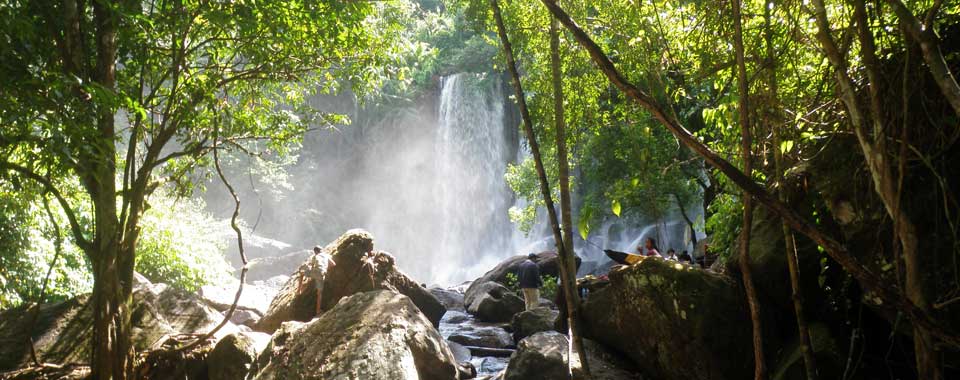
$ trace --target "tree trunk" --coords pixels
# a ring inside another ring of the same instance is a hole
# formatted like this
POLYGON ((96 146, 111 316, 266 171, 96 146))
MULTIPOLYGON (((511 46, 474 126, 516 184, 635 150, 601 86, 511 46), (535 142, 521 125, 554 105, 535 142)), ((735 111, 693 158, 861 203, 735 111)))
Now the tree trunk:
MULTIPOLYGON (((874 179, 876 190, 892 219, 899 239, 903 258, 906 284, 905 288, 907 297, 921 309, 927 309, 929 305, 923 287, 921 261, 918 255, 919 245, 915 226, 900 204, 900 194, 890 161, 887 158, 886 140, 881 96, 879 87, 882 79, 879 72, 873 37, 863 0, 854 0, 854 16, 857 21, 857 35, 861 44, 860 51, 869 82, 869 94, 873 125, 873 156, 866 158, 874 179)), ((919 377, 923 379, 942 379, 938 356, 930 336, 925 329, 914 326, 914 346, 916 363, 919 377)), ((929 54, 931 47, 921 39, 920 44, 929 68, 934 71, 935 62, 931 61, 929 54)), ((865 126, 861 125, 856 133, 863 147, 871 145, 868 140, 865 126)), ((947 69, 946 73, 955 90, 957 85, 947 69)), ((945 87, 941 86, 949 100, 950 93, 945 87)), ((939 52, 934 39, 933 47, 939 52)), ((936 78, 939 85, 943 78, 936 78)), ((864 149, 865 154, 870 150, 864 149)))
MULTIPOLYGON (((561 264, 565 269, 561 273, 565 294, 569 330, 572 349, 579 357, 580 364, 585 376, 589 378, 589 369, 581 335, 579 329, 579 312, 580 302, 576 280, 576 263, 573 240, 573 227, 569 178, 569 166, 566 147, 565 126, 565 116, 563 102, 562 71, 559 50, 559 36, 558 23, 554 17, 550 17, 550 39, 552 82, 554 101, 554 115, 558 168, 559 173, 560 201, 564 250, 561 254, 561 264)), ((573 362, 571 355, 571 366, 573 362)))
MULTIPOLYGON (((116 193, 116 155, 114 119, 115 108, 107 102, 96 103, 96 121, 99 134, 91 139, 92 152, 81 161, 81 177, 93 203, 95 218, 95 232, 93 244, 88 253, 93 267, 94 287, 92 296, 94 325, 91 367, 93 378, 122 380, 132 376, 133 355, 130 339, 130 323, 129 306, 131 298, 134 252, 133 247, 122 243, 123 231, 118 219, 116 193)), ((113 92, 116 83, 115 72, 117 49, 118 7, 123 5, 93 2, 96 48, 96 61, 94 80, 103 88, 113 92)))
MULTIPOLYGON (((740 236, 739 253, 739 265, 750 312, 753 330, 753 346, 755 366, 754 376, 755 380, 762 380, 766 378, 766 371, 763 342, 761 312, 750 265, 750 243, 753 215, 753 200, 748 191, 742 191, 743 213, 743 223, 740 236)), ((746 74, 742 33, 741 7, 740 0, 732 0, 735 50, 739 94, 738 105, 739 122, 741 129, 741 153, 743 164, 743 173, 747 178, 752 178, 752 141, 750 119, 749 88, 748 78, 746 74)))
POLYGON ((928 18, 930 22, 926 25, 922 24, 911 12, 901 0, 886 0, 892 7, 905 29, 906 33, 920 45, 923 57, 929 71, 942 93, 957 115, 960 116, 960 88, 949 67, 939 46, 939 39, 932 24, 937 9, 932 10, 928 18))
MULTIPOLYGON (((561 265, 561 287, 567 301, 567 312, 568 316, 578 315, 576 308, 570 308, 573 303, 569 301, 578 293, 570 286, 570 282, 566 280, 569 269, 566 260, 567 255, 559 221, 557 217, 538 142, 533 130, 533 125, 526 102, 515 59, 513 55, 512 48, 502 17, 501 9, 497 0, 489 0, 492 9, 498 33, 507 63, 507 69, 510 75, 516 99, 521 116, 523 129, 531 150, 538 176, 541 193, 552 229, 561 265)), ((574 325, 569 324, 572 331, 574 325)), ((579 330, 573 330, 577 332, 579 338, 579 330)), ((571 338, 571 345, 575 341, 571 338)), ((585 359, 582 364, 586 365, 585 359)))
MULTIPOLYGON (((814 380, 818 378, 814 353, 804 312, 795 236, 786 222, 781 222, 792 292, 792 298, 798 330, 801 352, 804 362, 806 380, 814 380)), ((785 171, 783 153, 781 147, 780 125, 782 118, 778 111, 772 111, 768 118, 768 123, 772 128, 775 178, 778 184, 778 194, 780 201, 784 203, 788 202, 783 175, 785 171)), ((772 40, 771 15, 773 4, 773 0, 767 0, 764 12, 765 22, 765 41, 767 52, 767 66, 769 70, 769 89, 771 101, 775 103, 779 101, 777 73, 777 57, 772 40)), ((779 104, 774 104, 770 109, 779 110, 779 104)))
POLYGON ((895 288, 888 285, 851 255, 847 248, 836 239, 820 230, 815 225, 781 202, 754 181, 697 139, 648 94, 630 82, 621 74, 599 46, 571 19, 569 15, 552 0, 541 0, 554 15, 573 35, 576 40, 589 54, 600 70, 611 82, 628 97, 643 107, 681 142, 729 178, 733 183, 753 196, 755 200, 762 204, 789 224, 792 229, 808 237, 824 249, 826 253, 859 282, 860 286, 872 293, 886 306, 895 308, 903 312, 915 323, 927 329, 932 335, 953 347, 960 347, 960 335, 937 321, 925 310, 919 307, 895 288))

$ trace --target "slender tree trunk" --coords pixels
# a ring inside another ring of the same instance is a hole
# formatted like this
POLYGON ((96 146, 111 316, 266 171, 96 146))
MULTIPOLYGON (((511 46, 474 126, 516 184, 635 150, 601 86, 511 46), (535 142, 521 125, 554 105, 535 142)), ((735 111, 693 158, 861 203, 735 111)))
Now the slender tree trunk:
MULTIPOLYGON (((566 259, 567 255, 559 221, 556 212, 537 139, 533 129, 533 125, 526 102, 515 59, 513 55, 512 48, 502 17, 502 13, 497 0, 489 0, 492 9, 499 37, 507 63, 507 69, 510 74, 518 107, 521 115, 523 130, 529 144, 534 161, 539 181, 541 193, 552 229, 558 253, 561 260, 561 286, 565 296, 568 316, 578 316, 577 309, 572 305, 579 305, 578 298, 576 303, 572 302, 577 293, 568 278, 569 269, 566 259)), ((568 321, 571 331, 576 331, 575 337, 579 337, 579 330, 574 328, 575 324, 568 321)), ((582 364, 586 370, 586 360, 581 360, 582 364)), ((573 345, 576 339, 571 339, 573 345)), ((582 347, 578 352, 583 352, 582 347)))
POLYGON ((541 0, 560 22, 569 30, 580 45, 590 54, 591 58, 605 76, 626 96, 648 111, 683 144, 702 157, 705 161, 728 177, 734 184, 752 195, 755 200, 762 204, 789 224, 792 229, 808 237, 824 249, 826 253, 859 282, 860 286, 873 293, 884 305, 901 310, 915 323, 925 328, 936 338, 953 347, 960 347, 960 334, 934 319, 925 309, 920 308, 897 289, 881 281, 880 277, 864 266, 836 239, 820 230, 815 225, 781 202, 750 178, 696 138, 675 118, 671 116, 655 99, 625 78, 597 44, 571 19, 569 15, 552 0, 541 0))
MULTIPOLYGON (((886 153, 882 108, 879 91, 879 76, 872 35, 869 28, 865 7, 862 0, 854 0, 854 16, 857 21, 857 33, 860 43, 861 56, 869 81, 870 108, 873 115, 873 137, 867 130, 867 118, 859 103, 853 82, 847 73, 847 63, 832 37, 823 0, 813 0, 818 27, 818 37, 836 73, 837 82, 841 92, 840 97, 847 108, 850 120, 878 194, 888 214, 893 219, 903 256, 906 282, 906 295, 911 304, 924 313, 928 310, 929 306, 923 291, 917 237, 915 226, 899 204, 895 178, 886 153)), ((917 368, 921 379, 938 379, 942 377, 930 331, 935 331, 935 327, 923 325, 914 320, 914 344, 917 368)))
MULTIPOLYGON (((743 223, 740 236, 739 253, 739 265, 750 312, 753 330, 753 342, 755 367, 754 376, 756 380, 766 379, 766 368, 764 354, 761 312, 756 289, 753 281, 750 263, 750 243, 753 215, 753 200, 749 191, 742 191, 743 213, 743 223)), ((733 0, 734 45, 735 51, 739 93, 739 122, 741 129, 741 152, 743 164, 743 172, 749 179, 752 175, 752 141, 750 119, 749 88, 748 78, 746 74, 742 33, 741 6, 740 0, 733 0)))
MULTIPOLYGON (((857 33, 860 43, 860 51, 869 82, 869 94, 873 125, 873 141, 869 143, 865 126, 855 127, 862 146, 872 145, 873 149, 864 149, 864 154, 871 150, 875 153, 866 159, 871 169, 877 191, 893 222, 899 238, 904 264, 907 297, 920 308, 927 309, 930 307, 923 288, 922 262, 918 256, 919 245, 915 226, 903 209, 899 201, 898 181, 889 162, 886 141, 882 101, 879 87, 881 82, 873 37, 863 0, 854 0, 854 16, 857 21, 857 33)), ((914 344, 916 363, 919 377, 923 379, 942 379, 938 355, 929 334, 924 328, 914 327, 914 344)), ((926 57, 928 50, 921 39, 921 46, 926 57)), ((928 59, 928 67, 932 66, 928 59)), ((955 87, 957 82, 952 82, 955 87)))
MULTIPOLYGON (((92 252, 87 252, 93 265, 94 285, 92 303, 94 325, 92 355, 92 372, 94 378, 122 380, 132 375, 133 355, 130 340, 130 322, 129 307, 132 287, 133 249, 126 249, 121 241, 122 230, 118 219, 116 193, 116 156, 114 118, 115 109, 107 103, 96 104, 96 121, 99 134, 91 140, 92 152, 82 163, 84 184, 93 201, 96 227, 92 252)), ((95 28, 96 65, 93 79, 102 87, 110 91, 115 88, 115 68, 117 52, 116 40, 118 20, 117 8, 122 5, 93 2, 93 12, 95 28)))
MULTIPOLYGON (((765 22, 765 41, 767 52, 767 66, 769 70, 769 89, 771 101, 776 103, 769 108, 773 110, 769 116, 768 122, 772 129, 775 179, 778 183, 778 195, 781 202, 788 203, 783 174, 785 170, 783 154, 781 147, 780 125, 782 118, 779 113, 779 106, 778 81, 776 76, 778 64, 776 52, 773 43, 773 33, 771 25, 771 14, 774 4, 772 0, 767 0, 764 12, 765 22)), ((805 373, 807 380, 817 380, 817 372, 815 358, 808 327, 804 312, 798 260, 795 237, 787 222, 781 223, 784 240, 792 293, 792 301, 794 306, 801 352, 804 362, 805 373)))
POLYGON ((933 26, 933 22, 938 9, 932 9, 928 15, 926 24, 922 23, 906 6, 901 0, 886 0, 892 7, 905 29, 907 35, 920 44, 923 58, 929 71, 942 93, 957 115, 960 115, 960 86, 951 72, 939 45, 939 39, 933 26))
POLYGON ((550 41, 552 82, 554 101, 554 112, 555 132, 559 173, 560 201, 564 250, 562 254, 561 264, 565 269, 561 274, 563 278, 565 293, 570 339, 573 351, 579 356, 580 364, 585 376, 589 377, 589 369, 581 335, 579 329, 579 314, 580 302, 576 280, 576 261, 573 240, 573 227, 569 178, 569 166, 567 154, 565 131, 565 115, 563 103, 562 70, 559 49, 559 35, 558 24, 555 18, 551 16, 550 29, 550 41))

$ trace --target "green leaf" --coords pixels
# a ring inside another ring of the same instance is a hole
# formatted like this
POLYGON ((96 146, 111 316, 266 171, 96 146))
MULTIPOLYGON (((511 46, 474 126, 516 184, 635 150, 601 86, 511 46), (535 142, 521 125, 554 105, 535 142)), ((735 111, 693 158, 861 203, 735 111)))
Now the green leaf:
POLYGON ((781 153, 786 153, 792 150, 792 149, 794 145, 794 141, 790 140, 784 140, 786 141, 782 141, 780 145, 780 149, 781 153))
POLYGON ((617 200, 613 200, 612 202, 611 209, 614 214, 618 217, 620 216, 621 212, 621 205, 619 201, 617 200))
POLYGON ((589 234, 589 225, 588 221, 584 218, 581 218, 578 223, 578 230, 580 235, 583 240, 587 240, 587 238, 589 234))

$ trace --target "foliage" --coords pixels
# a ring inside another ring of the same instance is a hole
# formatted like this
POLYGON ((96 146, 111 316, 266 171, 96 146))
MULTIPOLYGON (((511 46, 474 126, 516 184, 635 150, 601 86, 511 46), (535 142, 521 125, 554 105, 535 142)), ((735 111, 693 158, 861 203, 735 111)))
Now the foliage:
POLYGON ((219 283, 226 279, 232 270, 224 259, 225 244, 223 240, 223 232, 227 227, 224 222, 215 220, 203 210, 203 205, 199 200, 177 199, 171 197, 155 196, 152 207, 144 214, 142 236, 138 243, 138 252, 137 271, 153 282, 163 282, 182 289, 193 291, 203 285, 219 283))
MULTIPOLYGON (((556 277, 548 275, 542 275, 541 278, 543 285, 539 288, 541 297, 550 300, 556 299, 557 294, 559 287, 559 283, 556 277)), ((514 273, 506 273, 505 286, 512 291, 518 294, 522 294, 519 284, 517 275, 514 273)))

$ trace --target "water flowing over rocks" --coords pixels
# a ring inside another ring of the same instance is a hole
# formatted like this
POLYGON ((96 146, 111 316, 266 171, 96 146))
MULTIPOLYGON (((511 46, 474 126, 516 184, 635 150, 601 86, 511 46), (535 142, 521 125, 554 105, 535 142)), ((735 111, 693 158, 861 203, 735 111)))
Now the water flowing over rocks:
MULTIPOLYGON (((446 310, 436 296, 400 271, 397 267, 394 258, 388 253, 374 250, 374 239, 368 232, 361 230, 350 230, 323 249, 337 264, 328 269, 322 296, 322 311, 330 310, 345 296, 378 289, 395 291, 408 296, 436 327, 446 310)), ((306 260, 300 267, 287 281, 272 302, 264 317, 254 326, 257 331, 271 333, 287 321, 308 321, 315 316, 316 293, 312 282, 297 275, 305 268, 306 260)))
POLYGON ((458 379, 459 373, 457 362, 453 354, 432 324, 414 303, 407 296, 391 291, 377 290, 348 296, 318 318, 308 323, 287 322, 275 333, 267 347, 260 355, 250 378, 257 380, 292 379, 458 379))

